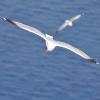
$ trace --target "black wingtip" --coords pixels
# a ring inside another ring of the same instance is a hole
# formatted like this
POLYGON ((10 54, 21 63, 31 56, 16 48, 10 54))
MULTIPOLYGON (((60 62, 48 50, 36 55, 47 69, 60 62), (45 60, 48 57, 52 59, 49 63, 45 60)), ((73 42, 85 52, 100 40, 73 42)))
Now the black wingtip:
POLYGON ((100 64, 98 62, 93 59, 86 59, 89 61, 95 64, 100 64))
POLYGON ((55 33, 59 33, 61 31, 57 30, 56 31, 55 33))
POLYGON ((4 19, 3 17, 4 21, 10 22, 8 23, 14 24, 14 22, 10 19, 5 17, 4 19))
POLYGON ((0 15, 0 20, 2 20, 3 19, 0 15))
POLYGON ((16 26, 17 26, 15 22, 9 18, 5 17, 2 18, 2 19, 7 22, 16 26))
POLYGON ((6 21, 7 18, 5 17, 1 17, 0 15, 0 19, 6 21))
POLYGON ((55 33, 58 33, 58 31, 57 29, 55 33))

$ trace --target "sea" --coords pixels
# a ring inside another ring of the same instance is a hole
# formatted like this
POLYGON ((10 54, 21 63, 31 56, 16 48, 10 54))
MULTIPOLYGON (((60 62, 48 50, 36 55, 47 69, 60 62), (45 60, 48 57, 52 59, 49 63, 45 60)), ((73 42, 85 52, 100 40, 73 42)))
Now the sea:
MULTIPOLYGON (((57 47, 51 52, 47 52, 45 41, 40 37, 34 34, 18 28, 0 19, 0 100, 100 100, 100 65, 94 64, 85 60, 79 56, 70 51, 66 49, 57 47)), ((39 29, 42 33, 52 35, 55 40, 65 42, 70 44, 78 48, 86 53, 100 63, 100 0, 0 0, 0 17, 5 17, 24 23, 39 29), (60 32, 56 32, 59 26, 67 19, 69 19, 79 14, 83 14, 78 20, 74 21, 72 27, 67 27, 60 32)))

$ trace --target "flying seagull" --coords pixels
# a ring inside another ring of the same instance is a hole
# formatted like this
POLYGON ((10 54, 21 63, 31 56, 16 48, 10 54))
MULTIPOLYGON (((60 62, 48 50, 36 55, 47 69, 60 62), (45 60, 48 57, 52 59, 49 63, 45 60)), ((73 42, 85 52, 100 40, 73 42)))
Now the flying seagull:
POLYGON ((68 20, 65 20, 63 24, 59 27, 57 31, 62 31, 64 28, 68 26, 72 26, 73 25, 73 21, 74 21, 80 18, 81 16, 81 14, 77 15, 73 17, 68 20))
POLYGON ((30 26, 19 22, 8 18, 3 18, 3 20, 7 22, 12 24, 13 25, 17 26, 19 28, 33 33, 39 36, 45 40, 47 48, 47 51, 51 51, 54 50, 55 47, 61 47, 69 50, 75 53, 88 61, 93 62, 91 63, 100 64, 97 62, 92 58, 82 51, 75 47, 74 47, 71 45, 67 43, 59 41, 53 39, 53 36, 47 35, 49 34, 44 34, 40 31, 34 27, 32 27, 30 26))

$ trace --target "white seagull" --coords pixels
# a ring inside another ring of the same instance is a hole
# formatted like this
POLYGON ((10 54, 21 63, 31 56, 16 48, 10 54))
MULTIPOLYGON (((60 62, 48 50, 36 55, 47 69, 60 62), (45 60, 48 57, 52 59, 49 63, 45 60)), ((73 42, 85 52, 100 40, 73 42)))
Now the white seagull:
POLYGON ((75 47, 74 47, 71 45, 67 43, 59 41, 54 40, 53 38, 54 37, 47 34, 43 34, 42 32, 35 28, 25 24, 19 22, 8 18, 3 18, 3 20, 8 22, 12 24, 13 25, 17 26, 17 27, 22 29, 33 33, 39 36, 45 40, 47 48, 47 51, 51 51, 54 50, 55 47, 61 47, 69 50, 75 53, 85 59, 93 63, 98 64, 100 63, 97 62, 92 58, 82 51, 75 47))
POLYGON ((73 17, 68 20, 65 20, 63 24, 59 27, 57 31, 62 31, 64 28, 68 26, 72 26, 73 25, 73 21, 74 21, 80 18, 81 16, 81 14, 77 15, 73 17))

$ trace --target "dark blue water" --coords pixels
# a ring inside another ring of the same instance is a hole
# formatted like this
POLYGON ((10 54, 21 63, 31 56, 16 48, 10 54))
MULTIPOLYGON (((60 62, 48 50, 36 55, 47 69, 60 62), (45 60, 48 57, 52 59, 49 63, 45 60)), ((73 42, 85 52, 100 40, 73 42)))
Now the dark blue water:
MULTIPOLYGON (((15 27, 0 20, 0 100, 100 100, 100 65, 92 64, 84 60, 75 54, 67 50, 61 48, 57 48, 53 51, 49 53, 46 52, 46 48, 44 40, 37 36, 25 31, 18 29, 15 27)), ((0 16, 7 16, 11 18, 28 24, 34 26, 39 29, 43 32, 48 34, 53 35, 56 40, 67 42, 79 48, 87 53, 94 58, 99 62, 100 62, 100 0, 0 0, 0 16), (83 13, 85 15, 75 22, 72 28, 68 27, 63 31, 57 34, 55 34, 56 29, 61 25, 64 20, 71 17, 83 13)))

